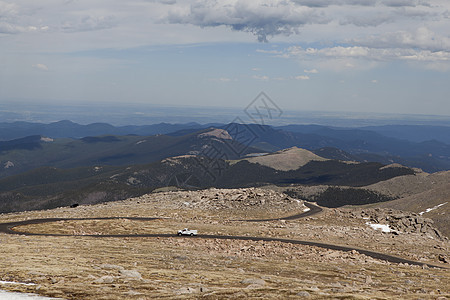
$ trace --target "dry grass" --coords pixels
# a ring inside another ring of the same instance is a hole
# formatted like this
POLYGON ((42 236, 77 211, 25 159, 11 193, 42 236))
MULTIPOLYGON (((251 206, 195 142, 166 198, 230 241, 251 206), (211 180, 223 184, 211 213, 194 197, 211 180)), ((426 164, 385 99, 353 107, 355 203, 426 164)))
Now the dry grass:
MULTIPOLYGON (((188 238, 103 238, 83 237, 82 234, 113 234, 174 233, 178 228, 189 227, 198 229, 200 234, 214 234, 272 236, 314 240, 372 249, 426 261, 437 262, 435 256, 448 250, 448 241, 439 241, 420 236, 392 236, 373 231, 367 228, 357 220, 340 216, 332 209, 318 216, 297 221, 257 223, 229 221, 253 214, 251 210, 182 210, 164 209, 159 202, 137 203, 137 199, 103 205, 14 214, 0 215, 0 222, 51 217, 104 217, 111 216, 164 217, 165 219, 150 221, 134 221, 126 219, 104 220, 66 221, 20 227, 20 231, 77 234, 82 236, 57 237, 10 235, 0 234, 0 280, 35 283, 37 285, 0 285, 1 289, 29 292, 68 299, 147 299, 158 298, 195 299, 199 298, 212 299, 232 298, 281 299, 298 298, 297 293, 306 292, 314 299, 435 299, 440 296, 449 296, 450 276, 448 270, 433 269, 386 263, 357 253, 334 251, 314 247, 273 242, 260 242, 188 238)), ((259 217, 290 214, 282 209, 272 212, 255 209, 254 213, 259 217)))

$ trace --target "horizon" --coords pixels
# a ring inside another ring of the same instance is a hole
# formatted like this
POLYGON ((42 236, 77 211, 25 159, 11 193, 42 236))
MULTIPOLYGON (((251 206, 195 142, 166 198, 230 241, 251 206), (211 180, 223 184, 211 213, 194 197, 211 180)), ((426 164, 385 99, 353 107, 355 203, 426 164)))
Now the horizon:
MULTIPOLYGON (((214 123, 228 124, 236 119, 240 122, 250 124, 259 122, 258 120, 252 119, 245 112, 245 107, 185 106, 168 106, 142 103, 124 104, 116 103, 106 105, 102 103, 50 104, 23 102, 16 103, 0 103, 0 117, 3 123, 9 123, 22 121, 26 122, 47 124, 67 120, 82 125, 86 125, 94 123, 107 123, 115 126, 138 125, 151 125, 163 123, 176 124, 184 124, 194 122, 202 125, 214 123)), ((292 125, 319 125, 339 127, 356 127, 390 125, 417 125, 450 126, 450 116, 442 115, 408 114, 369 112, 334 111, 281 110, 281 114, 273 118, 264 120, 265 124, 273 126, 292 125)))

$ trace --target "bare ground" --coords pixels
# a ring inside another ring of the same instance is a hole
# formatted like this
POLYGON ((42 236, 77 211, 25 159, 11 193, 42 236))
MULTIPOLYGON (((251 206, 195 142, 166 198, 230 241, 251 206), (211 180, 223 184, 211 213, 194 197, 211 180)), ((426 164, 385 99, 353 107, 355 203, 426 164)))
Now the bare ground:
POLYGON ((75 234, 69 237, 25 236, 0 234, 0 280, 31 283, 36 285, 0 284, 1 289, 26 292, 69 299, 148 299, 157 298, 180 299, 264 298, 283 299, 307 297, 315 299, 449 299, 450 275, 448 269, 423 268, 416 266, 392 264, 365 256, 356 251, 346 252, 286 243, 188 238, 99 238, 82 236, 88 234, 175 233, 178 228, 189 227, 199 230, 199 234, 217 234, 282 237, 352 246, 434 264, 441 264, 439 257, 449 255, 449 242, 417 234, 394 235, 373 230, 366 225, 364 220, 342 210, 327 210, 316 216, 293 221, 275 221, 260 223, 233 221, 239 219, 285 216, 300 212, 306 209, 301 202, 271 191, 252 189, 246 191, 214 190, 210 191, 159 193, 119 202, 73 208, 61 208, 53 210, 0 215, 0 222, 53 217, 159 217, 163 219, 151 221, 133 221, 128 219, 67 221, 25 226, 19 230, 30 232, 75 234))

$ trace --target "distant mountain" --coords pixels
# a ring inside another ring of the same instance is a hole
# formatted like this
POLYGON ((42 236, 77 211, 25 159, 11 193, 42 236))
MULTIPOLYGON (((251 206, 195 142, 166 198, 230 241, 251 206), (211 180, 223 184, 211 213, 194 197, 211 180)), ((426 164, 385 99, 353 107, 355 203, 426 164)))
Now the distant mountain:
POLYGON ((55 138, 80 138, 88 136, 109 135, 128 135, 132 134, 146 136, 160 134, 165 134, 181 130, 194 128, 197 130, 209 127, 211 125, 201 125, 196 123, 178 124, 173 124, 163 123, 151 125, 135 126, 126 126, 116 127, 106 123, 95 123, 87 125, 82 125, 66 120, 61 121, 48 124, 23 122, 4 123, 0 123, 0 140, 11 140, 34 135, 40 135, 55 138))
POLYGON ((151 136, 136 136, 132 135, 122 136, 109 135, 92 137, 86 137, 79 139, 53 139, 36 136, 5 142, 0 142, 0 178, 17 174, 36 168, 43 167, 71 168, 83 166, 109 165, 116 166, 143 164, 159 161, 168 157, 184 155, 201 155, 226 159, 236 159, 260 150, 242 144, 233 140, 225 131, 218 129, 206 129, 194 133, 181 136, 155 135, 151 136), (223 137, 219 133, 224 133, 223 137))
MULTIPOLYGON (((417 167, 429 172, 441 171, 450 169, 450 145, 437 141, 429 141, 417 143, 384 136, 375 132, 358 129, 339 129, 315 125, 294 125, 275 127, 256 125, 247 125, 237 124, 238 132, 246 139, 250 141, 252 146, 270 152, 295 146, 312 151, 319 149, 327 149, 336 148, 346 153, 346 155, 357 161, 377 161, 385 164, 400 163, 412 167, 417 167)), ((330 157, 323 153, 324 157, 335 158, 330 152, 330 157)))
MULTIPOLYGON (((255 124, 209 124, 201 125, 196 123, 180 124, 169 124, 165 123, 143 126, 131 126, 115 127, 108 124, 100 123, 81 125, 68 121, 61 121, 49 124, 41 124, 21 122, 11 123, 0 123, 0 140, 8 137, 23 138, 23 134, 44 136, 55 139, 55 144, 59 143, 60 139, 75 138, 86 142, 100 136, 114 136, 121 141, 109 144, 108 149, 98 149, 78 147, 75 141, 74 146, 79 152, 73 152, 61 149, 55 153, 55 159, 59 161, 62 153, 71 154, 73 162, 77 161, 77 156, 85 157, 92 154, 92 160, 79 160, 80 165, 89 165, 95 163, 122 164, 145 163, 175 155, 181 155, 184 151, 162 151, 160 156, 156 155, 147 148, 148 158, 143 160, 144 153, 137 156, 141 159, 136 159, 133 150, 127 151, 126 147, 132 149, 131 144, 127 146, 127 139, 130 143, 142 140, 151 140, 157 143, 155 139, 148 136, 161 135, 169 136, 158 140, 164 145, 171 139, 175 140, 199 133, 203 130, 220 129, 227 131, 237 146, 237 148, 230 144, 229 151, 230 157, 240 157, 248 147, 252 147, 254 152, 273 152, 292 147, 299 147, 313 152, 326 158, 337 159, 340 154, 343 160, 353 160, 361 162, 375 161, 385 164, 398 163, 411 167, 421 168, 428 172, 435 172, 450 169, 450 145, 443 142, 450 127, 440 126, 390 126, 363 128, 341 128, 313 125, 291 125, 275 127, 255 124), (427 135, 435 140, 422 141, 427 135), (105 155, 96 156, 100 150, 104 151, 105 155), (380 133, 381 131, 392 136, 387 136, 380 133), (331 149, 339 149, 332 153, 331 149), (318 153, 318 149, 323 152, 318 153)), ((16 165, 21 166, 6 156, 0 156, 0 163, 4 164, 10 161, 16 165)), ((51 166, 66 167, 75 166, 52 163, 51 166)), ((33 167, 46 165, 33 163, 33 167)), ((6 174, 13 174, 11 167, 6 174)), ((3 144, 3 149, 7 149, 7 144, 3 144)), ((45 162, 45 155, 41 162, 45 162)), ((184 147, 188 147, 187 142, 184 147)))
POLYGON ((423 142, 433 140, 444 143, 450 144, 450 126, 441 126, 419 125, 386 125, 384 126, 371 126, 360 128, 363 129, 373 131, 388 137, 391 137, 399 139, 408 140, 414 142, 423 142))
POLYGON ((50 208, 69 205, 73 203, 88 204, 122 199, 143 194, 162 187, 173 186, 181 188, 195 189, 212 187, 225 188, 247 187, 271 184, 283 185, 300 184, 309 185, 326 184, 330 185, 363 186, 403 175, 414 174, 413 170, 403 167, 394 167, 386 168, 380 163, 347 163, 334 160, 327 160, 314 156, 310 160, 312 153, 291 149, 271 156, 271 166, 263 165, 257 162, 250 162, 246 159, 231 161, 202 156, 188 155, 168 158, 150 164, 126 166, 96 166, 61 169, 50 167, 44 167, 25 172, 21 174, 0 179, 0 212, 5 212, 34 209, 50 208), (283 171, 277 164, 283 161, 273 157, 279 155, 285 158, 286 152, 301 160, 300 168, 283 171))
POLYGON ((21 138, 9 141, 0 141, 0 152, 10 151, 15 150, 32 150, 36 149, 41 148, 42 137, 38 135, 39 136, 31 136, 23 138, 21 138))

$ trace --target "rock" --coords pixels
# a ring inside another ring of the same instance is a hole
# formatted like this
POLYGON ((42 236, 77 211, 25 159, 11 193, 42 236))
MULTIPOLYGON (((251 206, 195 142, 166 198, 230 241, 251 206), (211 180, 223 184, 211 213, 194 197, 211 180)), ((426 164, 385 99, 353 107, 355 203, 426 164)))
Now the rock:
POLYGON ((95 283, 102 284, 110 284, 114 282, 115 278, 112 276, 106 275, 108 276, 104 276, 96 280, 95 279, 95 283))
POLYGON ((125 269, 121 266, 110 264, 103 264, 99 266, 101 267, 99 268, 106 269, 118 270, 120 271, 125 269))
POLYGON ((174 291, 177 294, 186 294, 197 293, 198 291, 199 290, 189 287, 183 287, 174 291))
POLYGON ((449 261, 447 257, 445 255, 439 254, 438 256, 438 260, 444 263, 449 263, 449 261))
POLYGON ((266 283, 263 279, 253 278, 248 278, 241 281, 242 284, 250 284, 261 285, 261 286, 266 284, 266 283))
POLYGON ((297 292, 297 296, 302 297, 309 297, 311 296, 310 293, 309 293, 306 291, 302 291, 298 293, 297 292))
POLYGON ((120 276, 128 279, 137 280, 142 280, 142 276, 141 275, 138 271, 134 270, 121 270, 118 272, 122 275, 120 276))
POLYGON ((251 284, 246 287, 248 289, 259 289, 263 287, 262 285, 258 284, 251 284))

